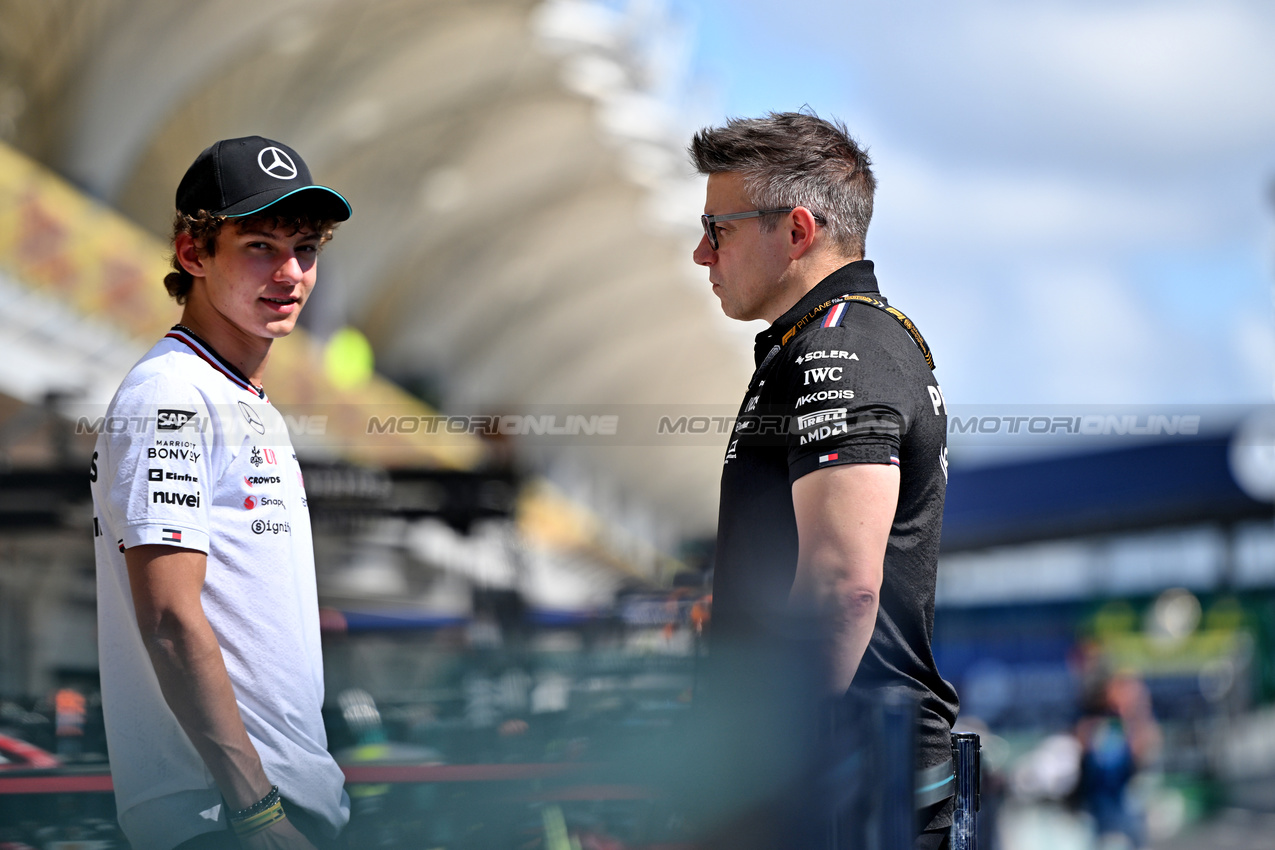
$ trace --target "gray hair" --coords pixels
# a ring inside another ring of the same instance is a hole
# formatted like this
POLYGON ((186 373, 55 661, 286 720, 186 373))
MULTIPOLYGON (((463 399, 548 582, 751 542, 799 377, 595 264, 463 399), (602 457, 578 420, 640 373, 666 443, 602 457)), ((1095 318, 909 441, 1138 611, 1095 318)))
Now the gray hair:
MULTIPOLYGON (((723 127, 705 128, 694 135, 688 151, 700 174, 740 173, 751 203, 762 209, 804 206, 823 220, 833 243, 848 256, 863 257, 867 229, 871 219, 876 182, 868 155, 849 134, 842 122, 825 120, 811 113, 770 113, 764 118, 731 118, 723 127)), ((775 216, 762 216, 761 228, 772 232, 779 222, 775 216)))

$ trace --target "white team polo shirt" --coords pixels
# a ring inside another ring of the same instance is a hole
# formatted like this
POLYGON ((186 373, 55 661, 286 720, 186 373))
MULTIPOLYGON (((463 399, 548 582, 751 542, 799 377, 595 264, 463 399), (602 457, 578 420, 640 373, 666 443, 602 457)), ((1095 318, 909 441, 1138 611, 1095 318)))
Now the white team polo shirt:
POLYGON ((302 475, 281 415, 240 373, 192 334, 176 327, 131 369, 110 404, 96 446, 91 474, 94 505, 101 682, 110 763, 121 825, 134 848, 169 848, 202 832, 225 828, 227 814, 214 780, 164 700, 138 629, 123 550, 143 544, 166 544, 207 553, 207 570, 200 601, 221 648, 243 721, 271 782, 278 785, 283 795, 339 829, 348 819, 349 805, 342 772, 327 751, 321 712, 324 688, 312 539, 302 475))

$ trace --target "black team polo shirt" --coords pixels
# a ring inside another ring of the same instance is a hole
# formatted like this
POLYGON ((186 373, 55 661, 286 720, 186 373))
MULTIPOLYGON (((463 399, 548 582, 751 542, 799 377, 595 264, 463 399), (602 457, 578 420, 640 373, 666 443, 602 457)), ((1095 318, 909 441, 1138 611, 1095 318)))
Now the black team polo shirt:
MULTIPOLYGON (((898 506, 887 545, 878 619, 872 636, 850 692, 900 687, 919 704, 918 768, 939 764, 950 757, 950 728, 959 708, 955 689, 939 675, 931 650, 937 560, 947 474, 946 441, 947 413, 937 381, 918 345, 897 318, 867 303, 836 301, 845 295, 865 295, 885 303, 878 290, 872 262, 858 260, 829 275, 755 340, 757 371, 746 394, 726 453, 722 478, 713 593, 713 645, 763 640, 781 619, 797 566, 798 542, 791 483, 823 467, 854 463, 896 464, 901 475, 898 506)), ((757 682, 757 689, 781 687, 783 683, 757 682)))

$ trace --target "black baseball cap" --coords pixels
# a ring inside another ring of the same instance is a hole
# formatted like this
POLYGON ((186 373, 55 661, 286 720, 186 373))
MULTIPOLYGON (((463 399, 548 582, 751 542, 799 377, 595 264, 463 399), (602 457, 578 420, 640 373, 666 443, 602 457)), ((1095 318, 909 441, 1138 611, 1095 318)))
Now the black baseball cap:
POLYGON ((226 217, 240 217, 255 214, 282 203, 277 212, 299 212, 320 219, 346 221, 353 211, 345 198, 333 189, 314 184, 305 162, 293 149, 279 142, 256 136, 217 141, 200 154, 181 180, 175 197, 178 212, 194 216, 201 210, 226 217))

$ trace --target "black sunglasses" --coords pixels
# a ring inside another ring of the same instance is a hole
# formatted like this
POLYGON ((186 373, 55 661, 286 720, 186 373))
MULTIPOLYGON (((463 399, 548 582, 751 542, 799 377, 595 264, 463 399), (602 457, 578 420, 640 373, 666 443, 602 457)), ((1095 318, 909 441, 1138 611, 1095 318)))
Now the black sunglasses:
MULTIPOLYGON (((764 209, 737 213, 718 215, 701 215, 701 222, 710 246, 714 251, 718 250, 718 236, 716 228, 716 222, 738 220, 752 218, 770 214, 785 214, 793 211, 795 207, 764 209)), ((825 221, 823 215, 811 213, 818 225, 825 226, 825 221)))
POLYGON ((789 213, 795 208, 776 208, 778 209, 756 210, 731 214, 715 215, 701 215, 701 222, 711 248, 716 251, 718 247, 718 239, 716 227, 716 223, 722 221, 731 221, 758 217, 768 214, 789 213))

